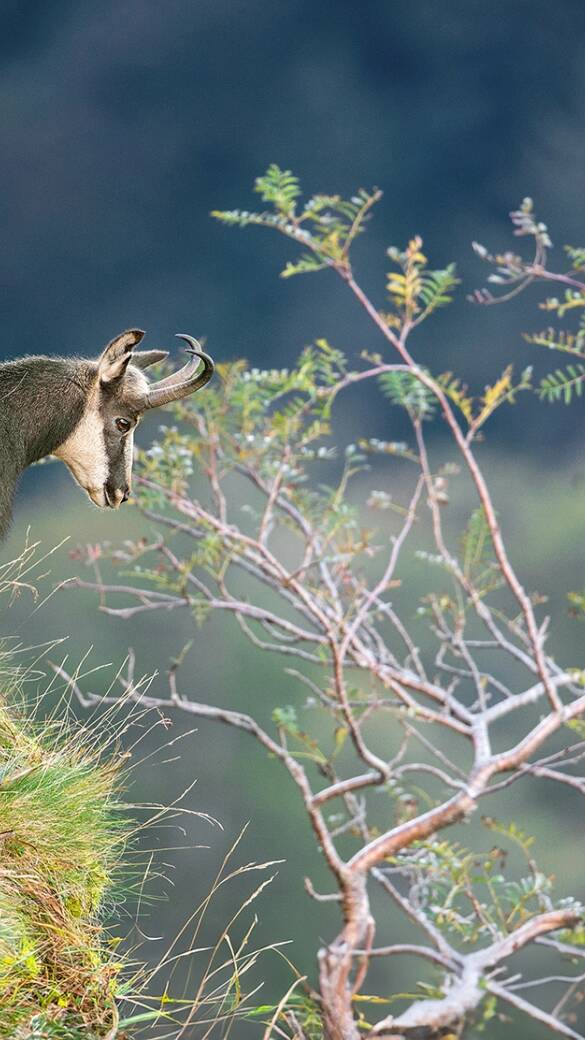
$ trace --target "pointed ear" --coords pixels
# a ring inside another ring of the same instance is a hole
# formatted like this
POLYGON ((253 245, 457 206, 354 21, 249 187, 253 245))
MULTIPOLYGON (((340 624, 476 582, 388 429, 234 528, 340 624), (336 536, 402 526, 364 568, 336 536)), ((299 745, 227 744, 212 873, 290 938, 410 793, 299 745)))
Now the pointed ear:
POLYGON ((142 351, 134 353, 132 359, 132 364, 140 369, 145 369, 164 360, 168 357, 169 352, 160 350, 151 350, 149 351, 142 351))
POLYGON ((140 342, 144 335, 143 330, 127 330, 112 340, 105 349, 98 362, 98 376, 101 383, 108 384, 122 377, 131 359, 134 347, 140 342))

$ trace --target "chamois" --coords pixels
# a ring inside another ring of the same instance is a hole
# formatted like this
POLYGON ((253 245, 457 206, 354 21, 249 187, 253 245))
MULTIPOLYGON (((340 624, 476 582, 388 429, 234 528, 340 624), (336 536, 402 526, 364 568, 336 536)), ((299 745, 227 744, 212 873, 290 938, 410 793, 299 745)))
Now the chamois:
POLYGON ((179 334, 189 345, 190 359, 181 370, 157 382, 150 383, 142 371, 168 356, 168 352, 159 350, 133 351, 145 334, 140 330, 128 330, 113 339, 97 360, 32 356, 0 364, 0 541, 5 537, 10 523, 12 502, 19 475, 31 464, 49 455, 55 456, 65 463, 76 480, 97 507, 117 509, 130 495, 134 429, 145 411, 188 396, 204 386, 214 373, 213 361, 192 337, 179 334))

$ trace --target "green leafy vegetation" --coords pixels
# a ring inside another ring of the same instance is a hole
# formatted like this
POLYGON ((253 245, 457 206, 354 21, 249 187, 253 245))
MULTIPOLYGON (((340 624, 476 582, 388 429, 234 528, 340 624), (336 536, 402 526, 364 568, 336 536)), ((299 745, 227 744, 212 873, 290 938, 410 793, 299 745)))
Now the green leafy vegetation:
POLYGON ((582 395, 585 378, 585 365, 570 365, 564 370, 558 369, 542 379, 539 390, 541 398, 550 402, 555 402, 561 400, 567 405, 571 403, 574 395, 578 397, 582 395))
POLYGON ((313 195, 299 210, 298 202, 302 194, 299 181, 290 171, 284 171, 273 163, 264 175, 256 179, 255 190, 265 202, 272 203, 273 211, 255 212, 238 210, 224 211, 213 211, 212 216, 226 225, 243 228, 252 225, 274 228, 308 248, 310 252, 305 253, 296 261, 288 263, 282 273, 284 277, 321 270, 335 263, 340 263, 349 271, 349 251, 355 239, 363 230, 372 208, 381 199, 381 193, 376 188, 370 192, 361 189, 349 200, 337 195, 313 195))
MULTIPOLYGON (((478 290, 472 298, 477 302, 488 305, 508 300, 535 282, 559 285, 563 291, 562 297, 548 295, 540 304, 541 309, 555 315, 560 321, 575 311, 579 315, 577 329, 554 328, 550 326, 539 332, 526 333, 524 337, 529 343, 585 360, 585 283, 580 282, 578 277, 583 271, 584 248, 565 246, 565 252, 572 264, 568 271, 556 272, 548 266, 548 252, 552 245, 546 225, 535 218, 532 200, 527 197, 518 210, 511 214, 515 235, 532 237, 535 248, 534 255, 529 261, 513 253, 492 254, 483 246, 473 243, 478 256, 495 267, 495 272, 489 275, 488 282, 504 288, 503 295, 493 296, 488 290, 478 290)), ((551 403, 560 401, 569 405, 575 396, 581 396, 585 373, 585 366, 575 363, 563 370, 558 369, 543 377, 537 389, 540 398, 551 403)))
POLYGON ((418 420, 431 419, 436 411, 436 399, 433 393, 412 373, 404 372, 387 372, 378 377, 381 388, 392 404, 405 408, 410 415, 418 420))

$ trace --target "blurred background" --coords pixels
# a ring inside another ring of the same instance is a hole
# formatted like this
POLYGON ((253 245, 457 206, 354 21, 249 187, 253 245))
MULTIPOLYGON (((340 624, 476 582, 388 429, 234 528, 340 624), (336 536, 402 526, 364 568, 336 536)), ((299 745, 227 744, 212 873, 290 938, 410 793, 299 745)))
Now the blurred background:
MULTIPOLYGON (((453 368, 477 391, 507 363, 544 365, 547 360, 521 340, 521 332, 547 324, 535 310, 537 290, 502 308, 476 309, 464 299, 488 273, 469 249, 473 238, 494 249, 515 248, 506 214, 529 194, 557 246, 582 244, 585 153, 585 8, 581 2, 532 0, 389 3, 381 0, 270 3, 265 0, 101 0, 55 0, 52 4, 7 0, 0 7, 0 114, 3 148, 0 176, 2 319, 1 358, 37 352, 94 355, 122 328, 146 328, 145 346, 171 346, 176 330, 202 337, 218 361, 245 356, 256 366, 285 365, 307 343, 322 335, 352 356, 381 346, 354 302, 330 274, 282 281, 276 276, 294 252, 289 243, 258 228, 242 233, 221 228, 208 215, 213 208, 254 208, 253 181, 272 161, 299 174, 307 192, 346 193, 377 184, 385 195, 354 255, 360 278, 378 304, 384 301, 385 248, 420 233, 434 268, 455 259, 463 284, 453 305, 437 316, 420 340, 420 359, 437 371, 453 368)), ((286 952, 300 969, 311 973, 316 944, 335 930, 336 910, 311 904, 301 889, 304 874, 328 885, 293 790, 274 764, 243 736, 202 724, 183 744, 181 761, 136 769, 134 798, 170 802, 197 776, 188 804, 220 819, 224 832, 194 823, 188 840, 211 846, 172 857, 170 900, 151 906, 145 931, 170 937, 203 896, 226 849, 249 819, 241 857, 286 860, 260 905, 260 941, 294 940, 286 952)), ((584 586, 584 513, 583 404, 546 408, 526 394, 516 408, 500 412, 490 431, 487 466, 512 550, 527 585, 547 594, 558 617, 554 648, 563 663, 582 664, 583 628, 566 618, 565 591, 584 586)), ((259 690, 264 691, 259 713, 302 696, 274 662, 262 660, 219 622, 194 635, 188 617, 146 618, 125 626, 96 612, 94 596, 59 591, 39 610, 23 599, 0 626, 29 644, 68 635, 65 652, 76 662, 92 647, 89 663, 120 665, 132 644, 141 674, 161 670, 191 634, 195 640, 188 667, 195 698, 252 709, 259 690)), ((44 592, 81 570, 72 548, 149 530, 130 508, 111 518, 91 509, 58 463, 29 470, 22 482, 10 539, 0 552, 3 560, 20 551, 27 527, 46 549, 69 537, 50 559, 44 592)), ((569 893, 582 894, 583 833, 573 830, 578 796, 553 804, 545 784, 523 792, 517 818, 540 836, 545 870, 561 875, 569 893)), ((335 427, 341 440, 365 433, 392 437, 395 418, 380 399, 353 394, 335 427)), ((275 956, 265 963, 263 997, 278 997, 291 978, 275 956)), ((205 941, 211 941, 230 909, 228 896, 210 915, 205 941)), ((173 734, 190 729, 189 719, 175 718, 173 734)), ((140 439, 144 445, 157 427, 144 425, 140 439)), ((148 751, 160 738, 145 738, 148 751)))

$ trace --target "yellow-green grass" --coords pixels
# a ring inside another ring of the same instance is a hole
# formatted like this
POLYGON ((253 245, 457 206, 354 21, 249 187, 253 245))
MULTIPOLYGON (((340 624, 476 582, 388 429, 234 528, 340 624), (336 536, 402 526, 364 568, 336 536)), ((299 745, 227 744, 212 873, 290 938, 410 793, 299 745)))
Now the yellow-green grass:
POLYGON ((111 904, 112 885, 119 880, 126 833, 131 829, 119 803, 120 755, 103 755, 87 731, 22 708, 18 677, 8 669, 0 677, 0 1040, 49 1040, 75 1040, 116 1036, 116 1015, 114 996, 122 964, 103 924, 104 907, 111 904))

